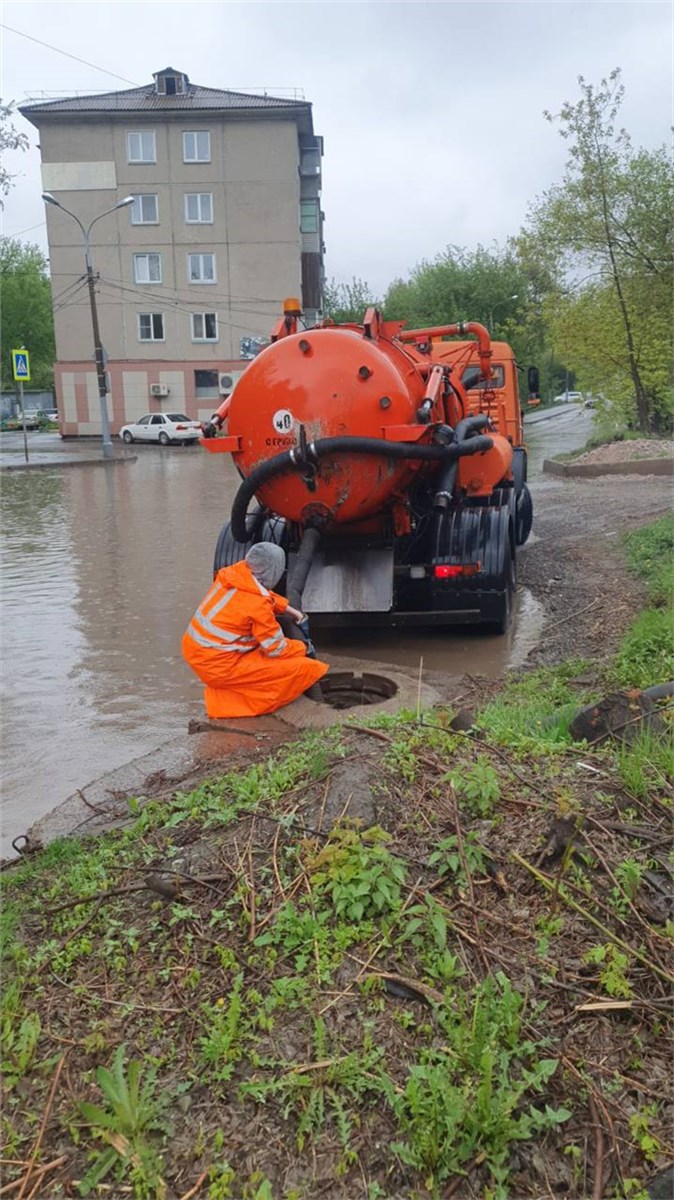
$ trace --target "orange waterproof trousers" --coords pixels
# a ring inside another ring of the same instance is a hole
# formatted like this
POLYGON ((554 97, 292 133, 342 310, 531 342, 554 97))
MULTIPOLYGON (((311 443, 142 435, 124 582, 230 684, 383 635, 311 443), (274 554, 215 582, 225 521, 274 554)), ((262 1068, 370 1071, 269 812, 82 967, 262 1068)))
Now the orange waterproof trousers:
POLYGON ((286 599, 264 588, 253 575, 246 561, 242 561, 219 571, 212 586, 195 613, 182 640, 182 652, 186 661, 205 686, 205 705, 208 716, 213 718, 254 716, 271 713, 294 700, 326 674, 327 664, 306 657, 305 642, 286 638, 275 616, 289 606, 286 599))

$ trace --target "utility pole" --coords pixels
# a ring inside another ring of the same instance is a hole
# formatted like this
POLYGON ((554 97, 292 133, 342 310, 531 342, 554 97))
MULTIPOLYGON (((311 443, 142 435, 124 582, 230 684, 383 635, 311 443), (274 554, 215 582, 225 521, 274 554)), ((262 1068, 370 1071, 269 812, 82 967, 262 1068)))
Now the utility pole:
POLYGON ((107 384, 103 348, 101 342, 95 294, 95 283, 90 253, 89 239, 87 235, 85 255, 88 287, 91 311, 94 342, 94 347, 101 417, 102 435, 102 449, 104 458, 113 458, 113 448, 110 432, 107 403, 107 384))
POLYGON ((98 385, 101 419, 103 459, 113 458, 113 446, 110 433, 107 404, 107 384, 105 366, 105 355, 101 341, 96 302, 95 284, 90 245, 90 235, 93 225, 103 217, 134 202, 134 196, 128 196, 110 209, 100 214, 92 220, 86 230, 78 217, 64 206, 50 193, 43 193, 42 197, 45 202, 58 208, 76 221, 84 238, 86 273, 90 303, 94 344, 94 355, 98 385))

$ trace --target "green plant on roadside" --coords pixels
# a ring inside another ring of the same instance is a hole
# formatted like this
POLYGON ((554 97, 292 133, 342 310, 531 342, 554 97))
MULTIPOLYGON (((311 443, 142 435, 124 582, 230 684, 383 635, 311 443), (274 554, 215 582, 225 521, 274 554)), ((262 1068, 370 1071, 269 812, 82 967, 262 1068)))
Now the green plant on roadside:
POLYGON ((243 973, 239 973, 234 979, 228 1001, 221 999, 214 1004, 202 1004, 201 1010, 204 1032, 197 1040, 200 1061, 204 1065, 206 1077, 217 1083, 227 1082, 231 1077, 235 1067, 243 1055, 244 1030, 242 990, 243 986, 243 973))
POLYGON ((24 998, 21 985, 17 979, 5 984, 3 989, 0 1014, 0 1040, 3 1084, 9 1089, 13 1088, 32 1067, 41 1034, 41 1021, 38 1012, 24 1012, 23 1006, 24 998))
POLYGON ((627 975, 630 965, 630 961, 627 955, 612 943, 608 942, 594 947, 587 951, 583 957, 584 962, 602 967, 599 973, 599 982, 606 994, 614 998, 628 999, 634 994, 627 975))
POLYGON ((537 918, 535 924, 535 928, 537 936, 536 951, 539 957, 546 958, 549 952, 552 939, 560 934, 564 927, 564 919, 561 915, 544 913, 537 918))
POLYGON ((103 1107, 87 1102, 80 1102, 79 1110, 96 1138, 106 1143, 106 1148, 91 1152, 92 1163, 80 1185, 80 1194, 87 1196, 112 1173, 117 1184, 128 1179, 132 1185, 137 1200, 158 1200, 166 1193, 162 1175, 162 1158, 149 1139, 152 1134, 171 1132, 164 1114, 172 1097, 156 1091, 156 1072, 150 1068, 143 1080, 141 1062, 133 1058, 125 1069, 126 1045, 120 1045, 115 1054, 111 1070, 100 1066, 95 1075, 107 1105, 103 1107))
POLYGON ((654 1162, 661 1150, 661 1144, 653 1131, 653 1123, 658 1119, 658 1103, 652 1103, 642 1107, 629 1117, 629 1124, 630 1132, 633 1138, 647 1162, 654 1162))
POLYGON ((314 1062, 303 1067, 293 1063, 275 1064, 283 1071, 270 1079, 242 1083, 239 1089, 241 1095, 263 1105, 271 1096, 280 1100, 285 1118, 292 1116, 296 1123, 297 1149, 302 1150, 307 1142, 314 1143, 328 1123, 334 1127, 342 1147, 342 1165, 347 1166, 354 1157, 350 1145, 353 1128, 359 1123, 358 1106, 365 1098, 381 1094, 383 1089, 380 1075, 383 1050, 374 1044, 371 1034, 366 1028, 362 1046, 346 1054, 332 1053, 325 1023, 320 1017, 314 1019, 313 1042, 314 1062))
POLYGON ((474 763, 458 763, 454 769, 443 777, 443 782, 453 785, 462 806, 472 814, 479 817, 490 817, 500 797, 500 785, 498 775, 485 756, 479 755, 474 763))
POLYGON ((626 547, 628 566, 633 573, 644 579, 648 587, 650 602, 655 606, 668 604, 674 594, 674 517, 667 515, 645 527, 627 534, 624 539, 626 547))
POLYGON ((569 1119, 569 1109, 538 1108, 527 1102, 530 1095, 542 1092, 557 1068, 558 1060, 539 1057, 542 1046, 522 1036, 523 999, 512 988, 505 976, 500 975, 477 986, 471 1006, 461 994, 453 995, 451 1004, 436 1012, 446 1043, 443 1047, 423 1050, 402 1091, 386 1077, 381 1080, 402 1137, 392 1145, 401 1160, 424 1174, 428 1188, 439 1197, 441 1184, 453 1175, 464 1175, 470 1163, 479 1156, 490 1170, 495 1200, 505 1200, 508 1194, 509 1155, 512 1142, 531 1139, 569 1119))
POLYGON ((672 637, 672 615, 666 608, 643 610, 631 624, 622 638, 611 672, 611 680, 620 688, 645 688, 671 679, 674 673, 674 655, 672 637))
POLYGON ((618 772, 627 790, 634 796, 640 798, 648 795, 650 791, 669 793, 674 775, 674 739, 666 736, 660 736, 649 729, 644 729, 629 743, 622 743, 615 749, 618 772))
MULTIPOLYGON (((437 843, 437 847, 430 855, 428 859, 428 865, 434 869, 441 878, 451 875, 462 878, 464 873, 462 857, 457 835, 450 835, 437 843)), ((487 857, 479 842, 478 836, 474 831, 470 831, 463 837, 463 856, 468 870, 471 874, 484 875, 487 857)))
POLYGON ((358 922, 393 911, 401 905, 401 889, 407 877, 404 863, 388 851, 384 844, 390 837, 377 825, 362 831, 346 823, 335 826, 325 844, 309 863, 308 868, 312 886, 318 897, 328 897, 338 920, 358 922))
POLYGON ((477 723, 490 739, 511 748, 534 749, 538 752, 554 753, 559 746, 567 744, 571 740, 568 732, 569 714, 595 697, 586 686, 573 685, 573 681, 592 665, 585 660, 571 660, 554 667, 539 668, 508 680, 497 696, 481 710, 477 723), (559 718, 560 711, 566 715, 564 719, 559 718))

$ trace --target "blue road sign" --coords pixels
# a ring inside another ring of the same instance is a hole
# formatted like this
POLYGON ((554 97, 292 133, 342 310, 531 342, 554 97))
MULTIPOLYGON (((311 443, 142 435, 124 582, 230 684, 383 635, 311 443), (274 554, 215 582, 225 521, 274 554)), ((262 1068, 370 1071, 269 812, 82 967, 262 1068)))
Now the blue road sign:
POLYGON ((12 364, 14 381, 21 382, 29 382, 31 377, 30 374, 30 367, 29 352, 23 349, 12 350, 12 364))

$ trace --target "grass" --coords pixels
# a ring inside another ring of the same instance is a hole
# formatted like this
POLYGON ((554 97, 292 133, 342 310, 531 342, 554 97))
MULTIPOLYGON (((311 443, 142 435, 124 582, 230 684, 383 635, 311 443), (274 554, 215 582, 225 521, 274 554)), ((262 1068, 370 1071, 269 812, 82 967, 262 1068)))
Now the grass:
POLYGON ((630 625, 622 639, 610 675, 614 684, 619 687, 645 687, 672 679, 674 675, 674 644, 672 614, 674 595, 674 518, 669 515, 646 527, 628 534, 624 539, 628 568, 645 583, 649 604, 630 625))
MULTIPOLYGON (((595 766, 607 795, 597 795, 595 777, 580 773, 561 724, 546 718, 579 696, 578 662, 515 682, 479 716, 482 733, 461 736, 447 729, 448 711, 373 720, 376 737, 348 730, 307 735, 267 760, 138 809, 129 828, 87 842, 61 841, 2 878, 4 947, 3 1040, 5 1155, 28 1161, 58 1061, 67 1052, 67 1085, 56 1092, 36 1169, 68 1156, 61 1174, 46 1178, 43 1195, 80 1195, 127 1194, 139 1200, 186 1194, 200 1177, 204 1200, 350 1200, 357 1197, 441 1197, 448 1186, 498 1198, 541 1195, 545 1180, 521 1163, 543 1146, 547 1170, 571 1145, 586 1146, 587 1086, 606 1087, 592 1056, 597 1018, 574 1014, 574 1041, 566 1043, 569 1014, 586 996, 649 1003, 651 955, 666 951, 660 930, 629 925, 647 885, 648 847, 616 837, 601 848, 614 867, 604 879, 588 851, 565 857, 540 888, 511 853, 534 863, 559 813, 637 823, 664 804, 666 765, 653 746, 643 746, 639 768, 607 751, 582 753, 595 766), (379 823, 368 829, 346 819, 320 831, 331 773, 346 756, 370 765, 379 823), (149 874, 182 881, 174 900, 134 890, 149 874), (632 817, 606 796, 629 777, 632 817), (556 991, 557 973, 573 981, 556 991)), ((600 1070, 620 1072, 638 1053, 647 1087, 667 1055, 664 1011, 645 1048, 635 1042, 640 1023, 607 1025, 600 1070)), ((612 1094, 612 1112, 628 1177, 669 1152, 660 1107, 630 1132, 630 1106, 621 1116, 619 1083, 612 1094)), ((580 1197, 592 1166, 591 1154, 569 1195, 580 1197)), ((22 1166, 8 1170, 20 1189, 22 1166)))

